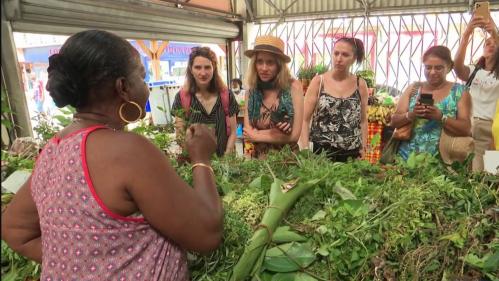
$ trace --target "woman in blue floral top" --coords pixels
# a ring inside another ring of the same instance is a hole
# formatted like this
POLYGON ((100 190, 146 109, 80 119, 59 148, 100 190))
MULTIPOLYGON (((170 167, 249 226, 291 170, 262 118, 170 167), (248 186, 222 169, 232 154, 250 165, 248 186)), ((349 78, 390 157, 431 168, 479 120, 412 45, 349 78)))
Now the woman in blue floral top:
POLYGON ((449 135, 456 136, 471 136, 471 99, 467 89, 464 85, 451 82, 446 80, 446 75, 451 71, 453 64, 450 51, 447 47, 441 46, 433 46, 426 51, 423 56, 424 72, 426 82, 413 84, 408 87, 405 92, 399 100, 396 112, 392 117, 392 127, 399 128, 413 121, 412 135, 410 140, 401 142, 399 149, 399 155, 406 160, 412 152, 418 153, 425 152, 435 155, 438 151, 440 136, 443 128, 449 135), (424 102, 421 98, 421 93, 426 93, 431 94, 434 104, 424 102), (413 91, 415 86, 418 91, 413 91))

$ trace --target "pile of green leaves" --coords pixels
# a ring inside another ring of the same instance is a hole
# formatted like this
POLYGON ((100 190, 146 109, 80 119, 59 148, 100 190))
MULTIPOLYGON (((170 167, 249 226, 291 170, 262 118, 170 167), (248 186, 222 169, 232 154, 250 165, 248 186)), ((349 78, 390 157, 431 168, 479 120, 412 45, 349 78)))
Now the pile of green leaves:
POLYGON ((6 178, 10 175, 17 170, 32 170, 34 165, 35 159, 21 155, 12 155, 7 151, 1 150, 1 164, 2 162, 1 171, 1 178, 3 182, 6 178))
POLYGON ((138 122, 138 126, 134 127, 131 131, 144 136, 150 140, 161 150, 165 152, 171 145, 174 141, 174 138, 171 136, 174 131, 173 124, 170 124, 165 126, 155 125, 151 125, 147 124, 144 120, 138 122))
POLYGON ((258 227, 262 214, 268 206, 268 194, 272 181, 271 172, 285 183, 298 178, 300 182, 329 176, 299 200, 276 231, 261 259, 258 271, 252 272, 252 280, 467 280, 497 280, 499 264, 499 247, 497 213, 499 179, 483 175, 456 175, 448 172, 437 159, 424 154, 411 156, 408 162, 401 162, 391 166, 380 166, 361 161, 346 163, 332 163, 322 157, 306 153, 294 154, 288 151, 272 155, 266 161, 248 160, 235 165, 235 158, 220 159, 214 162, 220 192, 223 198, 226 215, 225 220, 224 242, 220 248, 208 257, 191 256, 190 264, 193 280, 227 280, 230 276, 230 269, 236 264, 246 245, 241 241, 247 241, 258 227))
MULTIPOLYGON (((408 161, 386 166, 374 165, 367 162, 333 163, 323 157, 304 152, 296 153, 287 150, 271 155, 265 160, 243 160, 235 155, 213 160, 218 188, 223 201, 225 214, 223 243, 220 248, 207 256, 189 254, 189 264, 192 280, 229 280, 234 267, 243 253, 247 242, 259 226, 263 214, 269 206, 269 191, 275 177, 286 184, 295 181, 302 182, 326 178, 296 202, 274 233, 259 261, 260 265, 249 280, 279 281, 286 280, 498 280, 499 273, 498 204, 499 178, 485 175, 467 174, 464 169, 459 170, 459 174, 451 173, 436 159, 424 154, 410 157, 408 161)), ((2 278, 14 276, 12 280, 23 280, 38 276, 40 268, 36 263, 29 262, 14 253, 2 241, 2 278)), ((172 163, 182 177, 191 183, 192 177, 190 165, 180 165, 172 158, 172 163)), ((16 166, 32 166, 32 162, 20 162, 16 166)))
POLYGON ((2 258, 1 265, 1 276, 3 281, 23 281, 38 280, 41 272, 41 265, 36 262, 28 260, 25 258, 12 251, 10 247, 2 240, 1 243, 1 254, 2 258))

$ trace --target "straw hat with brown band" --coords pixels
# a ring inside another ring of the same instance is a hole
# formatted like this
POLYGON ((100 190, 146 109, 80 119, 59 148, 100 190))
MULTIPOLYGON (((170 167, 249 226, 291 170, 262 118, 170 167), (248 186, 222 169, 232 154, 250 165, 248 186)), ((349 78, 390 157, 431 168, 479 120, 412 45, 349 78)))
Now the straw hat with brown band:
POLYGON ((284 53, 284 42, 279 38, 272 36, 266 35, 264 36, 260 36, 255 39, 254 49, 248 50, 243 53, 249 58, 253 57, 256 53, 261 51, 264 52, 269 52, 277 55, 283 59, 287 63, 291 62, 291 58, 284 53))

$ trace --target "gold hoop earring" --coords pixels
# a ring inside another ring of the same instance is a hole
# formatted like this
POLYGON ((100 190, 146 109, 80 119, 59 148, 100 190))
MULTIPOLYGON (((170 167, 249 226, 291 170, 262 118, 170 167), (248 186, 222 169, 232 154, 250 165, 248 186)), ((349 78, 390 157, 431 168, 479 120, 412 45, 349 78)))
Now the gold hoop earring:
POLYGON ((136 122, 141 119, 142 113, 142 109, 139 104, 133 101, 129 101, 121 104, 118 112, 119 114, 120 119, 126 123, 132 123, 136 122), (126 119, 123 114, 122 111, 125 105, 128 104, 128 103, 133 105, 138 108, 139 112, 139 113, 138 117, 134 120, 131 121, 126 119))

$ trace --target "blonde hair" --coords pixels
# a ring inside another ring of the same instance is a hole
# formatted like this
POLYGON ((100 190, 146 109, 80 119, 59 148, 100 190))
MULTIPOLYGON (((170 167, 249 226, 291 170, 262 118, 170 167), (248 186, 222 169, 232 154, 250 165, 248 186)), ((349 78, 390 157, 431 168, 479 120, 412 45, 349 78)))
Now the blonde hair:
MULTIPOLYGON (((282 90, 285 89, 289 89, 293 80, 294 80, 290 73, 289 69, 283 59, 276 55, 274 55, 278 69, 278 73, 277 73, 274 81, 278 89, 282 90)), ((245 81, 246 87, 248 89, 251 91, 257 88, 258 76, 256 69, 256 58, 260 52, 256 52, 252 57, 249 64, 245 81)), ((267 52, 271 55, 273 53, 267 52)))

